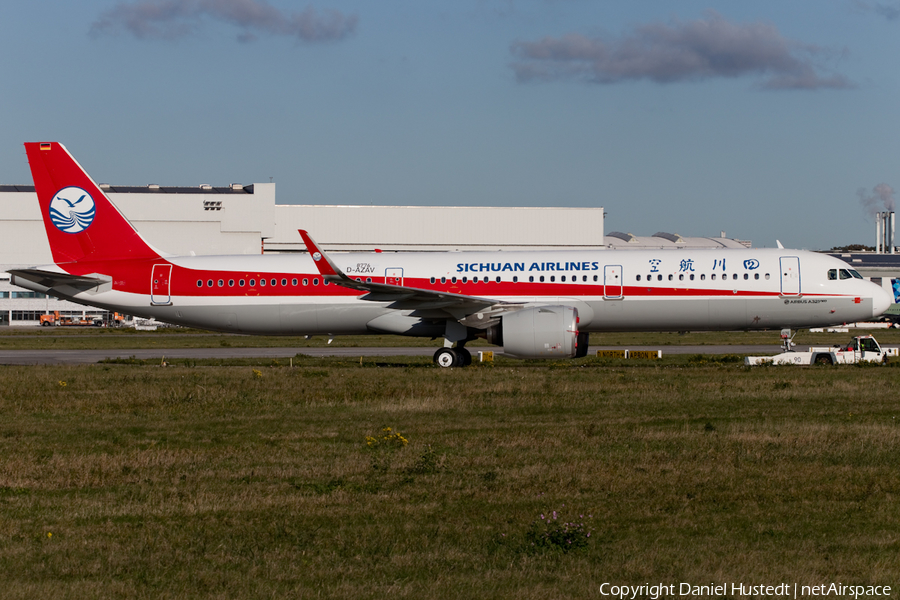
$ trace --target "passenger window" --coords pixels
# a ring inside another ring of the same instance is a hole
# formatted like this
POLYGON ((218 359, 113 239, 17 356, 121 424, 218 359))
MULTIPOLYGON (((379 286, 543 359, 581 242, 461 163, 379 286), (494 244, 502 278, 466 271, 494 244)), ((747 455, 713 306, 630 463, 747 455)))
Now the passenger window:
POLYGON ((239 280, 239 285, 240 287, 244 287, 246 283, 247 282, 243 279, 239 280))
MULTIPOLYGON (((744 280, 748 280, 749 278, 749 274, 745 273, 743 277, 744 277, 744 280)), ((735 275, 735 278, 737 278, 737 275, 735 275)))
POLYGON ((598 281, 598 277, 599 276, 595 275, 594 274, 593 279, 596 283, 598 281))
MULTIPOLYGON (((468 281, 468 279, 465 275, 462 279, 462 283, 467 283, 468 281)), ((474 279, 473 280, 474 282, 474 279)))
POLYGON ((501 279, 498 275, 496 278, 496 282, 499 283, 501 282, 501 279))
POLYGON ((198 280, 197 283, 197 287, 202 287, 203 285, 203 284, 202 280, 198 280))
POLYGON ((582 282, 583 280, 583 282, 587 282, 588 280, 588 278, 586 274, 585 276, 584 274, 582 282))
POLYGON ((636 281, 641 281, 641 275, 640 274, 636 275, 636 281))
POLYGON ((684 274, 679 274, 679 281, 683 281, 684 279, 684 274))
POLYGON ((446 283, 446 277, 441 277, 441 282, 442 284, 446 283))
POLYGON ((539 277, 539 281, 542 282, 544 282, 544 277, 543 275, 539 277))
POLYGON ((256 283, 255 279, 250 279, 249 284, 250 287, 255 287, 256 283))
POLYGON ((287 279, 282 279, 281 281, 281 285, 283 286, 287 286, 287 279))
POLYGON ((518 277, 516 276, 513 277, 513 282, 516 283, 518 282, 518 277))
POLYGON ((550 280, 551 282, 555 282, 555 276, 550 276, 550 280))
POLYGON ((765 279, 768 280, 770 279, 770 274, 766 273, 765 275, 765 279))
POLYGON ((218 287, 223 287, 224 285, 224 280, 220 280, 222 279, 218 280, 218 287))
POLYGON ((317 286, 319 282, 318 278, 313 278, 312 282, 314 286, 317 286))
POLYGON ((435 284, 436 280, 435 281, 435 277, 431 277, 430 279, 430 283, 433 284, 435 284))
POLYGON ((529 282, 534 282, 534 276, 529 276, 529 282))
POLYGON ((372 283, 372 281, 371 277, 367 277, 366 279, 366 283, 372 283))
MULTIPOLYGON (((716 278, 716 274, 712 274, 711 277, 712 280, 715 280, 716 278)), ((725 278, 723 275, 723 279, 725 278)))
POLYGON ((706 277, 705 274, 701 274, 700 278, 701 280, 705 280, 706 277))
POLYGON ((265 287, 266 285, 266 280, 264 279, 260 279, 259 283, 261 287, 265 287))
POLYGON ((457 284, 457 279, 455 276, 451 278, 451 283, 455 284, 456 282, 457 284))
POLYGON ((689 277, 692 282, 695 278, 695 276, 696 275, 692 274, 691 273, 689 277))
POLYGON ((207 281, 207 286, 209 287, 213 287, 213 279, 212 281, 211 279, 207 281))
MULTIPOLYGON (((307 278, 303 278, 302 283, 303 286, 307 286, 308 284, 308 280, 307 278)), ((252 281, 251 279, 251 283, 252 285, 252 281)))
POLYGON ((674 275, 670 274, 668 276, 668 280, 671 281, 674 279, 674 275))
POLYGON ((276 286, 277 284, 277 280, 273 278, 272 280, 271 278, 271 284, 272 286, 276 286))
POLYGON ((757 274, 754 274, 754 278, 755 280, 759 280, 760 276, 759 278, 759 273, 755 273, 757 274))
POLYGON ((228 282, 229 287, 233 287, 234 285, 234 280, 232 279, 231 278, 228 282))
POLYGON ((662 281, 663 280, 663 276, 661 274, 657 276, 658 281, 662 281))

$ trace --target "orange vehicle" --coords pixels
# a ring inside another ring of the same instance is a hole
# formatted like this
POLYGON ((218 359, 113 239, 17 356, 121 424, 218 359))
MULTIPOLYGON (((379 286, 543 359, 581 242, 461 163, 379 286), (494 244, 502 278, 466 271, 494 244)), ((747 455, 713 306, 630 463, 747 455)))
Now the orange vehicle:
POLYGON ((51 313, 40 316, 40 326, 101 326, 103 321, 89 317, 81 317, 61 316, 58 310, 51 313))

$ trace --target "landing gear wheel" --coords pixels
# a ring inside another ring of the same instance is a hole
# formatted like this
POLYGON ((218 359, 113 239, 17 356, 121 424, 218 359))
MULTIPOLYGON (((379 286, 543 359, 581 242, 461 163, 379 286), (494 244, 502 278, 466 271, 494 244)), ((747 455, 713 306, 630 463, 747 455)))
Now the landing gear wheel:
POLYGON ((450 368, 455 366, 459 366, 460 362, 459 356, 455 350, 451 348, 441 348, 434 353, 434 361, 440 368, 450 368))
POLYGON ((472 357, 470 352, 466 348, 462 348, 458 347, 456 351, 458 355, 460 364, 458 365, 463 367, 471 365, 472 361, 472 357))

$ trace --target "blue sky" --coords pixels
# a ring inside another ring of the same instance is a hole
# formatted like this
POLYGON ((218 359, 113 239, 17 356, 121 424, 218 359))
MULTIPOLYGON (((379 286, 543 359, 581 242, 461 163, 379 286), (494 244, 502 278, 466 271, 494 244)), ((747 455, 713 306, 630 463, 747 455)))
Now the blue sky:
POLYGON ((309 4, 270 0, 86 0, 6 3, 0 10, 2 22, 0 184, 32 183, 21 142, 61 140, 97 181, 126 185, 215 185, 275 181, 279 203, 452 205, 603 206, 607 212, 606 229, 650 235, 660 230, 694 236, 728 235, 772 247, 778 238, 787 246, 816 249, 852 243, 874 244, 873 211, 893 202, 900 163, 900 68, 900 0, 753 1, 458 0, 454 2, 317 0, 309 4))

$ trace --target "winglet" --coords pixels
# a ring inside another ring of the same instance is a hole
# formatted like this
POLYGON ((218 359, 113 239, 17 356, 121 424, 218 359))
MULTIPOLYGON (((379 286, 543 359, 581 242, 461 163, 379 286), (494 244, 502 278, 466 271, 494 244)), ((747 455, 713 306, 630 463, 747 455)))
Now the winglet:
POLYGON ((313 240, 305 230, 300 229, 298 231, 303 239, 308 251, 321 275, 325 277, 331 276, 340 278, 344 275, 340 270, 320 248, 317 243, 313 240))

